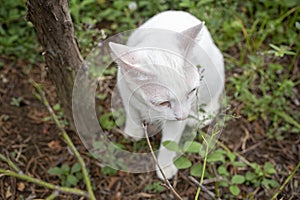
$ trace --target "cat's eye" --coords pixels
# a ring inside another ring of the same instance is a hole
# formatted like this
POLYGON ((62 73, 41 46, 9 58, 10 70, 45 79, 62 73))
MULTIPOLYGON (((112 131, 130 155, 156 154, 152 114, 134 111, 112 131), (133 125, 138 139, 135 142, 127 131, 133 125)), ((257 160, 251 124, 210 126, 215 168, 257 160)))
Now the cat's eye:
POLYGON ((165 101, 158 104, 160 106, 167 107, 171 107, 171 105, 170 101, 165 101))

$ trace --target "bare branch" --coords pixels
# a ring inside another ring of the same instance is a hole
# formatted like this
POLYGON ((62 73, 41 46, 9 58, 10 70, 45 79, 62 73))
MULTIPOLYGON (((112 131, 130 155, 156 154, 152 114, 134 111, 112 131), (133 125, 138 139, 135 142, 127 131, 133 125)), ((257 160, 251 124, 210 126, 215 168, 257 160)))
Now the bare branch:
POLYGON ((150 149, 151 153, 156 165, 157 165, 167 185, 166 185, 178 199, 182 200, 182 199, 179 194, 178 194, 174 188, 170 183, 168 179, 167 179, 165 174, 158 162, 158 161, 154 152, 151 144, 149 138, 147 130, 147 125, 143 124, 142 123, 143 130, 144 128, 144 132, 147 142, 147 143, 150 149))

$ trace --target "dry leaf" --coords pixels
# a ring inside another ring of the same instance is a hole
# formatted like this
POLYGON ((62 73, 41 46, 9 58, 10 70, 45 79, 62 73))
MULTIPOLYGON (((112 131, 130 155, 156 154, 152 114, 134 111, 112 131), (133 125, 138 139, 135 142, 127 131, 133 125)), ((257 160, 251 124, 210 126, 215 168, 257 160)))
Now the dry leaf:
POLYGON ((48 147, 53 150, 58 150, 59 152, 62 148, 58 141, 54 140, 52 140, 52 141, 48 143, 48 147))
POLYGON ((12 194, 10 186, 9 185, 5 194, 5 196, 7 199, 12 196, 12 194))
POLYGON ((24 191, 25 187, 25 184, 22 182, 21 182, 17 184, 17 187, 18 191, 22 191, 20 192, 24 191))
POLYGON ((116 185, 116 182, 120 179, 117 177, 112 177, 110 180, 108 187, 107 185, 108 190, 112 190, 113 187, 116 187, 115 183, 116 185))

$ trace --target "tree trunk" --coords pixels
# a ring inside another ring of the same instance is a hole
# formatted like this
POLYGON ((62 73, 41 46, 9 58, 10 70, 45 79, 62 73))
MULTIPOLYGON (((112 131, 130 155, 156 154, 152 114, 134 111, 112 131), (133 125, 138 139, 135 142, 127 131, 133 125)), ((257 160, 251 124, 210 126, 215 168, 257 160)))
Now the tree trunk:
POLYGON ((74 30, 72 21, 68 9, 68 0, 27 0, 26 4, 27 6, 27 20, 32 22, 36 30, 39 43, 43 46, 43 53, 48 70, 48 75, 51 81, 56 86, 57 94, 65 114, 72 128, 74 128, 72 114, 72 90, 76 71, 80 68, 83 63, 83 60, 79 51, 74 35, 74 30))

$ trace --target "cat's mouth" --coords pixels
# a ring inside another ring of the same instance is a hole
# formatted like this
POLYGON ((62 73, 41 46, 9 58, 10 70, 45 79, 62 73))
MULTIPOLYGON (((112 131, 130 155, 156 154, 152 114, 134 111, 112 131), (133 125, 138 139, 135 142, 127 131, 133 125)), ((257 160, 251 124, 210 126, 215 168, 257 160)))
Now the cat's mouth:
POLYGON ((187 119, 187 117, 175 117, 175 121, 183 121, 187 119))

